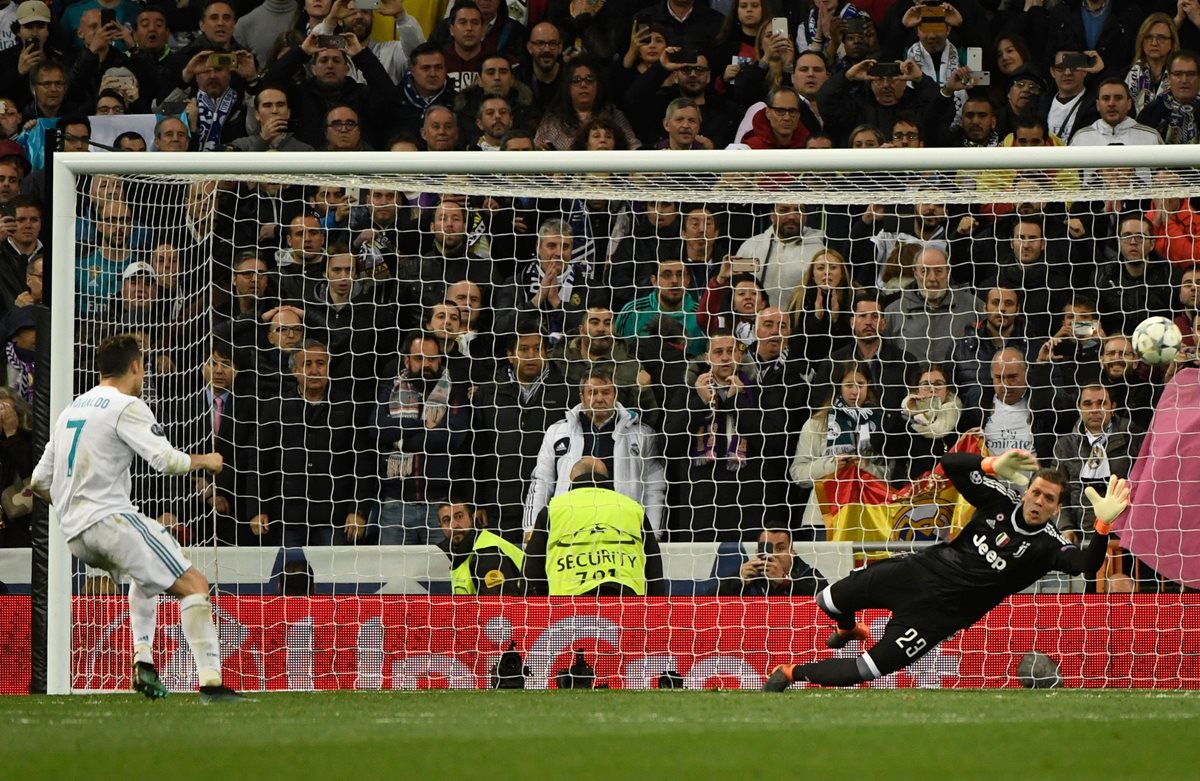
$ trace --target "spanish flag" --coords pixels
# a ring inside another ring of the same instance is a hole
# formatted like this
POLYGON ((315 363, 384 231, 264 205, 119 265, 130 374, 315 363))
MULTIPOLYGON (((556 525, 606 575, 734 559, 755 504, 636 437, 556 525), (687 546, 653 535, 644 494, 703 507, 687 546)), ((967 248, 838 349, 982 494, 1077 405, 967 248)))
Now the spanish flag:
MULTIPOLYGON (((833 475, 817 483, 814 490, 821 507, 829 541, 870 542, 931 540, 936 541, 952 539, 968 521, 974 509, 951 484, 939 463, 934 469, 899 489, 891 487, 884 481, 854 466, 846 466, 833 475)), ((986 454, 982 436, 964 434, 949 451, 986 454)), ((882 551, 864 555, 868 559, 887 558, 890 554, 882 551)))

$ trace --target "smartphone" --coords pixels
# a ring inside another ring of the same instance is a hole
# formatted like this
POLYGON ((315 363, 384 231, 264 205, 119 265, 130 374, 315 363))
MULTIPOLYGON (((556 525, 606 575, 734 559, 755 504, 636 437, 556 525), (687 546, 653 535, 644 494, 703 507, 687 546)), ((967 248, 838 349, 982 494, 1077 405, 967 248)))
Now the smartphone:
POLYGON ((1095 64, 1096 60, 1094 56, 1081 53, 1063 53, 1060 63, 1060 67, 1068 69, 1085 69, 1091 67, 1095 64))
POLYGON ((157 113, 162 116, 177 116, 184 113, 187 109, 187 102, 177 101, 172 102, 165 102, 159 105, 157 113))
POLYGON ((866 33, 866 20, 860 17, 853 17, 845 20, 845 35, 854 34, 861 35, 866 33))
POLYGON ((29 50, 36 51, 41 48, 41 42, 39 38, 34 37, 28 40, 25 45, 25 48, 29 50))
POLYGON ((110 24, 117 24, 116 9, 110 9, 100 8, 100 24, 101 28, 108 26, 110 24))
POLYGON ((207 63, 210 68, 233 69, 237 67, 237 55, 232 53, 218 53, 211 53, 207 59, 207 63))
POLYGON ((774 554, 775 552, 773 543, 769 541, 760 541, 758 548, 759 556, 765 556, 774 554))
POLYGON ((949 29, 943 9, 939 6, 922 6, 920 13, 919 29, 929 32, 937 32, 939 29, 948 33, 949 29))
POLYGON ((973 72, 982 71, 982 47, 966 47, 966 56, 964 64, 967 68, 973 72))
POLYGON ((733 56, 731 59, 731 64, 741 66, 749 66, 753 64, 755 60, 751 57, 733 56))
POLYGON ((868 75, 872 77, 878 77, 895 78, 901 76, 902 72, 899 62, 878 62, 871 66, 868 71, 868 75))
POLYGON ((1078 320, 1073 323, 1072 330, 1072 334, 1075 339, 1085 340, 1093 338, 1096 334, 1097 328, 1097 323, 1093 321, 1078 320))
POLYGON ((776 37, 781 36, 785 38, 789 37, 787 17, 777 16, 772 18, 771 23, 771 31, 776 37))
POLYGON ((380 0, 354 0, 354 8, 357 10, 377 10, 380 8, 381 4, 380 0))
POLYGON ((345 39, 337 35, 320 35, 316 37, 316 45, 322 49, 345 49, 345 39))
POLYGON ((671 62, 675 64, 692 64, 697 62, 699 54, 698 50, 690 47, 685 47, 670 55, 671 62))
POLYGON ((757 275, 759 262, 757 258, 751 257, 746 257, 730 256, 730 271, 731 275, 749 274, 753 275, 757 275))

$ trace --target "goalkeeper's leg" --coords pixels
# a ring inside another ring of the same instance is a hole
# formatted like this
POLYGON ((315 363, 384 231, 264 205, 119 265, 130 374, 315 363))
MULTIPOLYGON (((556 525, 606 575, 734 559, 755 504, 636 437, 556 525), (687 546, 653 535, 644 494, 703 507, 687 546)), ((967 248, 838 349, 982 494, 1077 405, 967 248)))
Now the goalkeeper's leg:
POLYGON ((767 691, 783 691, 794 683, 807 681, 826 686, 853 686, 891 674, 917 661, 948 635, 939 629, 926 629, 892 619, 886 626, 882 637, 870 650, 852 658, 835 658, 807 664, 787 664, 776 667, 763 688, 767 691))

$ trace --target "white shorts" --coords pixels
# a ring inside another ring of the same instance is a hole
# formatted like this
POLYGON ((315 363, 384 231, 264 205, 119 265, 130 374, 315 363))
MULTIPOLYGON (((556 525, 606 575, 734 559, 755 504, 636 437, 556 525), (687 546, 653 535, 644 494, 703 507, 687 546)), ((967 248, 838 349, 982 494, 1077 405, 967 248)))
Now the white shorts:
POLYGON ((71 553, 90 566, 108 571, 115 579, 122 580, 124 575, 137 584, 148 597, 167 591, 192 565, 190 561, 184 556, 177 542, 163 526, 154 520, 135 513, 120 513, 111 515, 89 527, 67 543, 71 553))

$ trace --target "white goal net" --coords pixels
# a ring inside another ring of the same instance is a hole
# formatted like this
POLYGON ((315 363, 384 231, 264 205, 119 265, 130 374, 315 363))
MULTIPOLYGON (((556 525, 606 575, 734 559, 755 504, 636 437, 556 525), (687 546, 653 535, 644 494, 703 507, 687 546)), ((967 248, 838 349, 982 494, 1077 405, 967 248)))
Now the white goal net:
MULTIPOLYGON (((939 470, 943 454, 1029 450, 1070 479, 1055 524, 1067 542, 1086 543, 1094 520, 1082 490, 1117 475, 1135 483, 1135 499, 1099 572, 1046 578, 905 671, 873 685, 1016 686, 1018 659, 1032 649, 1054 656, 1069 686, 1197 686, 1200 633, 1188 588, 1200 587, 1200 546, 1190 519, 1200 507, 1200 361, 1197 357, 1200 157, 1189 148, 870 150, 793 152, 126 155, 62 155, 55 170, 55 409, 96 382, 91 353, 107 334, 136 332, 148 357, 145 398, 176 448, 223 453, 226 468, 216 479, 166 478, 137 467, 133 494, 143 513, 168 527, 212 583, 230 684, 249 689, 484 687, 510 645, 527 657, 530 688, 552 687, 581 650, 601 683, 642 689, 679 679, 686 688, 757 687, 773 663, 812 655, 830 628, 810 597, 857 566, 953 538, 974 510, 939 470), (616 491, 638 502, 662 555, 629 570, 605 560, 600 600, 583 594, 595 573, 522 568, 523 546, 581 462, 594 464, 616 491), (1139 323, 1157 315, 1177 324, 1184 342, 1174 362, 1144 364, 1131 340, 1139 323)), ((121 585, 53 550, 51 678, 64 691, 126 688, 131 646, 121 585)), ((160 607, 159 668, 170 688, 190 688, 196 675, 167 601, 160 607)), ((869 614, 876 637, 887 614, 869 614)))

